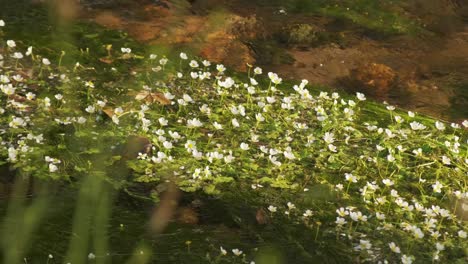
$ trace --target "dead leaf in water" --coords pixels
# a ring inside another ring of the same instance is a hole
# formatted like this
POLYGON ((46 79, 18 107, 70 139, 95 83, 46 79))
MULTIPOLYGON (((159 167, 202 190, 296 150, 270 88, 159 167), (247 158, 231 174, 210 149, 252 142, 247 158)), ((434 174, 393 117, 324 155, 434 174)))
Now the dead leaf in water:
POLYGON ((258 224, 263 225, 267 224, 269 221, 268 216, 266 212, 263 208, 261 208, 257 210, 256 215, 256 220, 258 224))
POLYGON ((101 58, 100 57, 99 61, 107 64, 112 64, 113 62, 114 61, 110 58, 105 57, 101 58))
POLYGON ((108 117, 112 118, 112 117, 114 114, 114 110, 112 108, 108 107, 107 107, 102 110, 108 117))
POLYGON ((162 105, 170 105, 171 103, 171 101, 164 96, 164 94, 157 92, 142 91, 138 93, 137 93, 135 97, 135 99, 139 101, 144 100, 148 103, 152 103, 157 102, 162 105))

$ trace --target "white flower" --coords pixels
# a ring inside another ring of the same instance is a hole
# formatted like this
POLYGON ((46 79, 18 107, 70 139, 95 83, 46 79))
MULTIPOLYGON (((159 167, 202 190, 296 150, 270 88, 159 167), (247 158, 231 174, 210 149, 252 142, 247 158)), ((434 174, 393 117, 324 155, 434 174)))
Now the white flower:
POLYGON ((198 68, 199 66, 198 62, 194 60, 191 60, 189 64, 190 66, 190 67, 194 68, 198 68))
POLYGON ((270 79, 272 83, 276 84, 276 85, 281 83, 282 82, 282 78, 279 78, 277 74, 275 73, 270 72, 269 71, 268 76, 270 79))
POLYGON ((401 258, 402 264, 412 264, 413 262, 413 258, 411 256, 403 255, 401 258))
POLYGON ((260 67, 256 67, 254 70, 254 73, 258 75, 261 74, 262 74, 262 69, 260 67))
POLYGON ((90 259, 91 260, 96 258, 95 254, 91 253, 88 254, 88 259, 90 259))
POLYGON ((43 64, 47 66, 51 64, 51 63, 47 58, 43 58, 42 61, 43 64))
POLYGON ((329 150, 333 152, 337 152, 337 147, 332 144, 329 144, 328 147, 329 150))
POLYGON ((2 92, 9 96, 9 95, 13 95, 15 92, 16 88, 15 88, 10 84, 6 85, 0 85, 1 89, 2 92))
POLYGON ((265 120, 265 119, 262 115, 261 113, 257 113, 255 116, 257 121, 260 122, 266 121, 265 120))
POLYGON ((15 41, 11 40, 7 40, 7 42, 6 42, 8 47, 12 48, 16 47, 16 45, 15 41))
POLYGON ((199 120, 200 119, 194 118, 192 119, 187 121, 187 125, 189 128, 200 127, 204 124, 199 120))
POLYGON ((436 181, 436 183, 432 185, 433 191, 437 193, 441 193, 441 188, 442 190, 443 186, 439 181, 436 181))
POLYGON ((248 150, 249 149, 249 145, 246 143, 242 142, 240 145, 240 148, 243 150, 248 150))
POLYGON ((436 249, 439 251, 443 251, 445 248, 444 244, 437 242, 436 245, 436 249))
POLYGON ((91 106, 86 106, 88 107, 84 110, 89 113, 94 113, 95 111, 95 107, 90 105, 91 106))
POLYGON ((9 77, 5 75, 0 75, 0 82, 3 83, 9 83, 10 81, 9 77))
POLYGON ((51 163, 50 163, 48 167, 49 167, 49 171, 51 172, 55 172, 59 169, 58 168, 55 164, 51 163))
POLYGON ((5 24, 4 20, 0 20, 0 27, 4 27, 5 25, 5 24))
POLYGON ((340 226, 341 226, 347 223, 348 222, 344 219, 346 218, 338 217, 337 216, 335 223, 340 226))
POLYGON ((462 123, 463 126, 467 128, 468 128, 468 120, 464 120, 462 123))
POLYGON ((334 134, 332 133, 326 132, 323 137, 324 141, 328 144, 330 144, 334 142, 334 134))
POLYGON ((12 162, 16 162, 17 160, 18 150, 14 149, 16 148, 10 147, 8 149, 8 160, 12 162))
POLYGON ((14 128, 23 127, 27 125, 26 121, 23 118, 19 117, 13 117, 13 119, 9 124, 10 127, 14 128))
POLYGON ((34 47, 30 46, 27 48, 26 55, 26 56, 30 56, 32 54, 32 50, 33 48, 34 47))
POLYGON ((159 62, 162 66, 163 65, 167 64, 168 60, 167 58, 163 58, 159 60, 159 62))
POLYGON ((259 84, 258 83, 255 79, 251 78, 250 77, 250 81, 251 85, 255 86, 259 84))
POLYGON ((63 95, 59 94, 56 94, 54 97, 58 100, 62 100, 63 99, 63 95))
POLYGON ((150 54, 149 59, 151 60, 155 60, 157 57, 157 55, 155 54, 150 54))
POLYGON ((218 80, 218 85, 221 87, 227 88, 231 88, 235 83, 233 79, 229 77, 225 79, 225 81, 218 80))
POLYGON ((167 141, 163 142, 163 144, 164 148, 169 149, 173 148, 173 144, 171 142, 167 141))
POLYGON ((23 58, 23 54, 20 52, 13 52, 15 53, 11 56, 15 59, 22 59, 23 58))
POLYGON ((188 58, 186 54, 186 53, 181 52, 180 54, 180 58, 184 60, 187 60, 188 58))
POLYGON ((410 123, 411 128, 414 130, 423 130, 427 127, 422 124, 418 122, 414 121, 410 123))
POLYGON ((214 129, 221 130, 223 128, 221 124, 220 124, 215 121, 213 124, 213 126, 216 128, 214 129))
POLYGON ((386 217, 385 214, 377 212, 376 213, 376 218, 379 220, 385 220, 386 217))
POLYGON ((422 156, 422 150, 423 149, 419 148, 414 150, 411 152, 417 156, 422 156))
POLYGON ((202 63, 205 67, 209 67, 211 65, 210 61, 204 60, 203 59, 202 63))
POLYGON ((46 97, 45 96, 43 103, 44 103, 44 107, 48 108, 49 107, 51 106, 50 100, 51 102, 50 98, 46 97))
POLYGON ((400 254, 398 253, 401 253, 400 248, 393 242, 392 242, 388 244, 392 252, 400 254))
POLYGON ((296 207, 293 203, 289 202, 287 204, 288 209, 291 210, 295 209, 296 207))
POLYGON ((357 181, 357 177, 353 175, 350 173, 345 173, 345 179, 349 182, 351 182, 356 183, 357 181))
POLYGON ((396 122, 398 123, 402 123, 404 121, 402 117, 400 116, 396 116, 394 117, 396 122))
POLYGON ((350 213, 346 210, 344 210, 346 209, 342 207, 338 209, 337 208, 336 212, 339 216, 344 217, 350 213))
POLYGON ((303 214, 304 217, 309 217, 313 215, 313 212, 311 210, 307 209, 303 214))
POLYGON ((124 112, 124 110, 120 107, 118 107, 114 109, 114 114, 118 116, 122 115, 124 112))
POLYGON ((226 69, 223 64, 218 64, 216 67, 217 71, 220 73, 224 72, 226 69))
POLYGON ((394 185, 394 182, 392 180, 388 179, 384 179, 381 181, 385 184, 383 185, 390 186, 394 185))
POLYGON ((448 157, 444 155, 443 157, 442 155, 442 163, 446 165, 450 165, 451 163, 450 157, 449 159, 448 157))
POLYGON ((451 123, 451 127, 456 129, 460 129, 460 125, 456 123, 451 123))
POLYGON ((129 48, 122 47, 121 50, 122 53, 130 54, 132 50, 129 48))
POLYGON ((106 102, 101 100, 98 100, 96 104, 100 107, 103 108, 106 104, 106 102))
POLYGON ((441 122, 437 121, 435 122, 435 126, 438 130, 442 130, 441 131, 445 129, 445 125, 441 122))
POLYGON ((361 101, 365 101, 366 99, 365 95, 362 93, 357 92, 356 97, 359 98, 357 99, 361 101))
POLYGON ((163 117, 159 118, 158 120, 162 127, 163 126, 167 126, 168 124, 168 120, 163 117))
POLYGON ((236 248, 237 249, 232 249, 233 254, 237 256, 243 255, 241 254, 244 253, 240 250, 236 248))
POLYGON ((463 238, 467 238, 467 232, 466 232, 462 230, 460 230, 459 232, 458 230, 458 235, 459 237, 465 239, 463 238))
POLYGON ((411 117, 415 117, 415 113, 411 111, 408 111, 408 116, 411 117))
POLYGON ((227 251, 222 247, 220 247, 221 256, 222 255, 226 255, 227 253, 227 251))
POLYGON ((186 145, 185 143, 185 147, 189 153, 190 152, 191 152, 196 149, 196 142, 192 140, 187 140, 186 145))
POLYGON ((77 123, 82 124, 83 124, 87 121, 86 118, 82 117, 80 117, 77 119, 77 123))
POLYGON ((269 211, 273 213, 277 212, 277 207, 270 205, 268 208, 269 211))
POLYGON ((283 153, 283 154, 285 157, 286 158, 290 160, 293 160, 297 158, 295 156, 292 152, 292 151, 290 147, 288 147, 283 153))
POLYGON ((365 240, 360 240, 359 249, 367 249, 367 250, 371 249, 372 245, 370 242, 371 241, 365 240))
POLYGON ((239 127, 240 125, 237 119, 235 118, 231 120, 232 125, 235 127, 239 127))

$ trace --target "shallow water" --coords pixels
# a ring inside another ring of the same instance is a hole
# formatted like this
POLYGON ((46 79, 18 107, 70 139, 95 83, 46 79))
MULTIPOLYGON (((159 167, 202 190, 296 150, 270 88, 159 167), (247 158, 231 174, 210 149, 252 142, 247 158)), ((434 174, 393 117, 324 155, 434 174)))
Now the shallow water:
MULTIPOLYGON (((170 52, 187 51, 230 66, 239 71, 246 71, 246 62, 257 65, 291 79, 307 79, 313 84, 351 92, 360 91, 366 82, 351 86, 349 80, 352 71, 373 63, 389 67, 393 75, 389 88, 371 86, 386 92, 376 94, 374 98, 430 115, 456 121, 468 118, 468 4, 463 1, 436 0, 428 1, 400 1, 382 6, 371 3, 376 1, 359 1, 359 5, 347 7, 336 7, 328 4, 308 5, 306 1, 201 1, 120 1, 116 0, 84 1, 72 12, 64 12, 69 20, 65 21, 43 12, 40 2, 34 6, 13 0, 1 0, 0 16, 9 18, 16 27, 18 39, 66 50, 72 57, 85 56, 76 47, 100 49, 104 43, 126 44, 135 48, 170 52), (96 31, 90 30, 89 21, 104 27, 96 31), (368 12, 384 19, 382 23, 370 23, 376 18, 368 12)), ((171 222, 164 233, 156 235, 149 233, 148 220, 153 212, 153 204, 139 201, 124 195, 115 199, 109 229, 111 263, 121 263, 133 255, 133 250, 140 245, 151 248, 152 258, 160 263, 184 263, 200 261, 204 256, 206 248, 197 246, 207 241, 216 248, 221 244, 231 247, 249 247, 255 241, 269 238, 277 243, 265 243, 261 249, 271 255, 280 247, 284 255, 276 258, 316 260, 321 256, 302 256, 303 252, 287 247, 295 243, 294 239, 277 236, 281 231, 257 225, 255 218, 258 212, 234 208, 208 197, 202 201, 203 206, 197 207, 191 203, 191 197, 184 197, 187 215, 195 211, 197 222, 189 223, 180 220, 171 222)), ((68 195, 54 197, 53 205, 47 213, 47 223, 41 226, 28 263, 46 263, 46 254, 52 254, 59 259, 65 255, 68 244, 64 238, 72 237, 71 231, 76 189, 64 190, 68 195)), ((383 79, 378 70, 367 82, 383 79)), ((105 50, 99 54, 105 57, 105 50)))
MULTIPOLYGON (((85 1, 86 18, 104 26, 125 31, 138 40, 155 45, 171 46, 197 54, 214 61, 222 62, 240 71, 246 70, 245 63, 256 64, 292 79, 307 79, 313 83, 351 91, 358 90, 366 92, 362 87, 353 87, 346 81, 353 70, 361 68, 369 62, 389 66, 396 76, 391 88, 375 99, 381 101, 385 100, 408 109, 451 120, 460 120, 467 117, 467 103, 465 87, 468 80, 468 7, 466 1, 444 0, 418 1, 396 1, 384 4, 373 1, 290 1, 218 1, 196 0, 189 3, 182 1, 140 1, 137 5, 122 0, 120 5, 110 5, 110 1, 85 1)), ((380 78, 377 74, 366 81, 380 78)))

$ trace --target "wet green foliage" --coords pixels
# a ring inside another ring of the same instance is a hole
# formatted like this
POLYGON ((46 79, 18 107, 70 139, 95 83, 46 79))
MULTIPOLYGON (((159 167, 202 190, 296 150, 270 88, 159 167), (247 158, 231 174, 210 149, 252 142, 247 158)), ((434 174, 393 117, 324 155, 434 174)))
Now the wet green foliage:
MULTIPOLYGON (((466 184, 462 183, 466 168, 466 133, 447 126, 445 133, 435 129, 433 119, 422 116, 413 117, 401 110, 387 110, 385 106, 371 102, 354 103, 355 96, 321 93, 316 87, 293 89, 294 82, 285 82, 276 89, 277 77, 259 77, 251 68, 248 76, 258 78, 257 92, 282 100, 289 96, 295 100, 283 102, 298 107, 301 113, 270 103, 264 113, 242 86, 251 80, 238 74, 234 78, 239 87, 223 84, 225 91, 217 81, 189 77, 191 69, 184 60, 174 59, 166 65, 148 59, 146 51, 151 49, 135 42, 121 32, 108 30, 89 24, 73 24, 64 32, 46 26, 50 21, 45 9, 39 9, 35 22, 24 28, 20 19, 31 20, 28 13, 5 16, 13 20, 5 35, 16 40, 22 50, 33 44, 36 53, 62 64, 45 69, 39 60, 21 65, 34 73, 26 84, 37 88, 40 102, 61 92, 67 103, 54 99, 51 112, 37 106, 32 128, 8 128, 12 116, 2 117, 1 122, 12 138, 31 132, 43 133, 47 143, 42 146, 30 143, 35 151, 11 166, 18 170, 18 178, 29 180, 34 176, 43 180, 32 192, 33 199, 23 198, 31 191, 21 179, 17 181, 10 203, 2 203, 2 256, 6 263, 17 263, 25 257, 31 263, 61 263, 65 260, 78 263, 248 263, 253 260, 260 264, 279 263, 351 263, 369 260, 371 253, 353 249, 360 243, 359 238, 370 240, 394 261, 400 260, 399 255, 391 255, 386 242, 397 241, 406 254, 411 254, 424 261, 432 258, 435 240, 421 241, 397 228, 377 234, 374 228, 381 227, 374 216, 376 209, 386 210, 389 223, 401 224, 402 218, 417 226, 425 220, 423 216, 389 204, 384 209, 370 202, 378 194, 393 200, 380 180, 388 176, 394 180, 401 196, 409 201, 415 197, 429 209, 432 204, 449 208, 447 196, 432 192, 436 180, 442 182, 449 196, 454 191, 466 192, 466 184), (163 198, 167 180, 175 182, 184 192, 180 202, 182 206, 193 207, 200 217, 199 223, 193 226, 172 221, 160 235, 148 233, 153 204, 149 201, 163 198), (158 92, 171 92, 180 99, 188 92, 196 102, 208 103, 213 107, 211 117, 199 115, 201 105, 190 104, 186 107, 168 105, 150 104, 147 112, 140 110, 142 102, 135 102, 133 93, 143 92, 143 85, 149 85, 158 92), (130 160, 124 158, 125 144, 131 134, 143 135, 159 150, 177 158, 173 163, 156 163, 144 158, 130 160), (212 140, 233 149, 237 162, 231 165, 218 161, 201 163, 191 155, 183 145, 186 139, 197 139, 199 150, 212 151, 214 145, 207 133, 215 134, 212 140), (260 143, 274 150, 276 141, 285 155, 295 154, 301 161, 288 161, 280 154, 283 165, 272 165, 261 152, 254 156, 238 148, 240 141, 249 142, 252 152, 258 147, 250 138, 253 126, 260 135, 260 143), (144 116, 156 126, 160 116, 169 119, 172 132, 177 131, 185 137, 173 150, 164 150, 161 140, 153 130, 145 130, 141 122, 144 116), (268 123, 255 122, 255 115, 248 119, 236 130, 230 124, 233 115, 229 107, 245 105, 247 110, 265 114, 268 123), (336 210, 342 206, 354 214, 358 209, 369 216, 369 222, 347 219, 350 224, 343 229, 335 224, 336 210), (216 175, 208 175, 199 181, 192 181, 192 175, 199 166, 212 166, 216 175), (127 115, 108 114, 95 103, 103 97, 113 110, 122 105, 127 115), (343 182, 343 174, 351 171, 360 177, 362 186, 350 182, 339 190, 336 186, 343 182), (57 124, 56 119, 85 115, 86 123, 57 124), (44 161, 44 155, 61 159, 57 174, 44 161), (202 119, 207 128, 186 128, 186 121, 196 117, 202 119), (360 187, 369 189, 369 185, 381 185, 380 190, 360 196, 360 187), (337 138, 330 141, 339 147, 338 151, 322 140, 329 131, 337 138), (290 120, 298 120, 309 126, 311 137, 295 125, 290 120), (226 132, 215 132, 210 121, 222 122, 226 132), (410 129, 418 124, 428 126, 424 132, 410 129), (444 164, 440 159, 442 155, 449 155, 452 164, 444 164), (55 80, 59 74, 67 74, 69 82, 55 80), (245 255, 235 256, 231 249, 242 249, 245 255), (84 108, 93 105, 97 111, 85 113, 84 108), (185 78, 175 78, 176 71, 184 72, 185 78), (120 47, 132 48, 130 53, 121 53, 120 47), (424 184, 417 180, 422 175, 430 182, 424 184), (420 147, 424 157, 411 151, 420 147), (313 100, 291 95, 296 92, 313 100), (358 155, 379 162, 369 163, 358 155), (425 170, 425 162, 436 165, 425 170), (229 251, 225 257, 220 247, 229 251), (288 140, 289 136, 297 137, 296 141, 288 140), (112 63, 102 62, 102 58, 109 59, 112 63), (53 79, 45 74, 58 74, 53 79), (444 140, 452 144, 444 148, 444 140), (376 143, 383 149, 376 152, 376 143), (389 155, 397 162, 389 161, 389 155)), ((447 232, 445 260, 453 262, 462 261, 467 255, 456 234, 467 227, 455 221, 445 222, 437 227, 447 232)), ((227 82, 225 74, 211 70, 223 81, 227 82)), ((5 161, 9 154, 1 150, 5 161)), ((199 71, 212 72, 205 67, 199 71)))

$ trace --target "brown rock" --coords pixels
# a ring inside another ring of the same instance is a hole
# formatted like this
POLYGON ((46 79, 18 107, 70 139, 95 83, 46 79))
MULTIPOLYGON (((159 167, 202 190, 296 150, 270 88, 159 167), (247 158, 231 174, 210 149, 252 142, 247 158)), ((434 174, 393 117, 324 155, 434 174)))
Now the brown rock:
POLYGON ((353 89, 360 90, 374 97, 381 98, 386 98, 390 89, 396 85, 397 76, 394 70, 387 66, 383 64, 372 63, 368 63, 361 66, 355 69, 350 72, 349 80, 353 89))
POLYGON ((111 28, 112 29, 120 29, 123 27, 122 24, 123 22, 121 18, 117 15, 113 13, 108 11, 104 11, 104 12, 97 14, 94 20, 96 23, 102 26, 111 28))
POLYGON ((266 209, 261 208, 257 210, 256 215, 256 219, 257 223, 261 225, 264 225, 270 222, 269 221, 268 215, 265 210, 266 209))
POLYGON ((178 209, 178 216, 177 221, 182 224, 194 225, 198 224, 199 220, 198 214, 193 208, 189 207, 183 207, 178 209))
POLYGON ((134 159, 138 157, 138 153, 144 153, 149 154, 151 151, 152 144, 150 140, 144 137, 132 135, 128 137, 127 142, 125 146, 124 152, 122 156, 126 159, 134 159))

